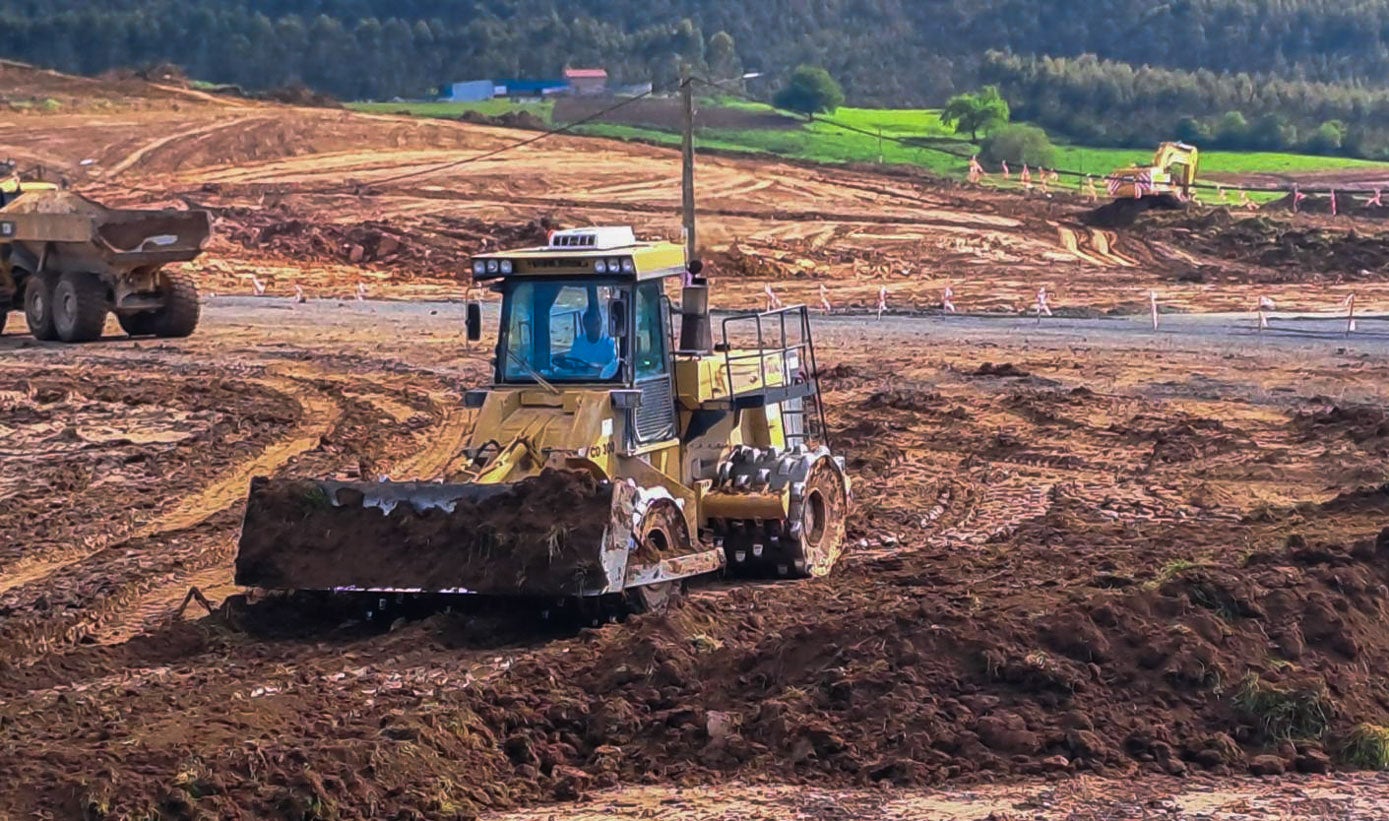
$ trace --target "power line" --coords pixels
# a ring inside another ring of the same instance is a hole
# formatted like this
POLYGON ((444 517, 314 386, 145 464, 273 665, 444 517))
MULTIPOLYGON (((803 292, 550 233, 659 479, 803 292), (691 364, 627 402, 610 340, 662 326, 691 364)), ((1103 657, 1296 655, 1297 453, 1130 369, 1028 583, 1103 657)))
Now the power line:
POLYGON ((387 184, 419 176, 423 176, 489 159, 511 151, 531 145, 547 138, 566 133, 576 128, 603 118, 621 109, 653 94, 655 90, 649 90, 642 93, 625 99, 592 114, 558 127, 549 129, 535 136, 474 156, 442 164, 433 168, 404 173, 396 176, 374 181, 370 184, 387 184))

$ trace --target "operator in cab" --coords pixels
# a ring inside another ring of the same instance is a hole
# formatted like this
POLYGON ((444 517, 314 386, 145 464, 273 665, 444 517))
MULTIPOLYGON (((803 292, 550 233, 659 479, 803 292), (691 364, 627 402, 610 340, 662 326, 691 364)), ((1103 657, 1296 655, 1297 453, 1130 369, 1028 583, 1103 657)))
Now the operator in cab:
POLYGON ((597 374, 600 379, 610 379, 615 375, 619 364, 616 342, 607 332, 603 314, 596 304, 591 303, 582 315, 582 333, 575 337, 567 356, 571 360, 582 363, 597 374))

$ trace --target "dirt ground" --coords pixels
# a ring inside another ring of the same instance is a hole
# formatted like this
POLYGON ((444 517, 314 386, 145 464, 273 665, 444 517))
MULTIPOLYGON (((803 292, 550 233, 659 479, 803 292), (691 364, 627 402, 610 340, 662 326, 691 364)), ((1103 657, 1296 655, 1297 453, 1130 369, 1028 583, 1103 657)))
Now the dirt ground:
MULTIPOLYGON (((1343 341, 1289 349, 1242 339, 973 337, 902 324, 826 323, 817 338, 833 448, 845 456, 855 487, 847 553, 830 577, 807 582, 697 583, 671 612, 592 629, 493 604, 417 609, 239 595, 232 558, 252 476, 427 479, 448 475, 472 423, 461 394, 487 380, 488 341, 467 347, 457 306, 262 299, 245 309, 213 297, 193 338, 67 346, 33 342, 17 317, 0 348, 0 760, 0 817, 347 819, 513 817, 845 818, 1374 817, 1364 800, 1389 801, 1382 777, 1353 772, 1373 764, 1366 725, 1389 726, 1389 566, 1388 365, 1343 341)), ((674 232, 675 168, 668 151, 568 139, 405 181, 388 178, 508 142, 503 130, 179 96, 176 105, 19 115, 0 127, 0 141, 75 176, 101 199, 202 204, 221 209, 217 244, 196 266, 210 291, 247 293, 253 274, 275 291, 346 297, 362 281, 375 296, 460 298, 468 284, 452 275, 470 250, 579 220, 638 222, 647 233, 674 232), (279 219, 326 241, 306 255, 279 219)), ((1076 306, 1108 311, 1197 263, 1166 266, 1157 250, 1196 226, 1165 219, 1141 222, 1130 238, 1144 265, 1105 262, 1096 245, 1059 246, 1083 207, 867 173, 720 159, 703 165, 708 237, 720 274, 721 304, 752 304, 768 281, 791 296, 826 282, 837 301, 874 300, 883 282, 926 304, 949 271, 959 299, 1015 311, 1044 282, 1076 306), (820 260, 802 276, 779 274, 777 255, 820 260)), ((1170 285, 1189 307, 1222 308, 1260 294, 1305 294, 1308 281, 1205 239, 1201 250, 1225 279, 1170 285)), ((1384 287, 1372 276, 1353 283, 1364 304, 1384 287)))
POLYGON ((1139 342, 1124 346, 892 338, 888 347, 872 328, 832 324, 821 335, 834 446, 847 456, 856 487, 850 550, 831 578, 804 583, 699 584, 673 612, 594 630, 537 626, 534 613, 464 610, 364 622, 362 611, 270 599, 209 614, 196 604, 175 615, 192 585, 218 605, 234 595, 232 554, 250 475, 424 477, 444 473, 470 420, 459 394, 484 376, 484 354, 466 352, 448 307, 388 317, 370 304, 306 309, 282 302, 245 312, 210 306, 206 327, 188 341, 61 347, 7 335, 0 376, 10 433, 1 465, 11 537, 0 572, 0 766, 33 789, 0 791, 0 813, 127 817, 241 813, 261 817, 457 817, 595 796, 605 802, 676 788, 691 817, 718 817, 688 789, 738 780, 760 790, 807 784, 851 808, 1021 781, 1021 790, 1080 774, 1137 780, 1144 803, 1172 790, 1173 774, 1259 801, 1304 781, 1217 781, 1237 775, 1341 769, 1343 744, 1357 724, 1385 722, 1384 564, 1377 537, 1389 510, 1382 364, 1357 354, 1139 342), (1270 695, 1301 707, 1280 713, 1258 705, 1270 695))

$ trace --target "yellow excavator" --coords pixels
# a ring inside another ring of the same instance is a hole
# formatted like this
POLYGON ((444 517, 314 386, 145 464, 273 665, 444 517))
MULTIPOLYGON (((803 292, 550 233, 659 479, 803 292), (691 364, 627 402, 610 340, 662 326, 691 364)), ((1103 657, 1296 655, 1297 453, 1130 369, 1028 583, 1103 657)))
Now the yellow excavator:
MULTIPOLYGON (((501 295, 492 385, 466 393, 464 404, 477 412, 475 428, 451 475, 432 481, 340 481, 258 477, 252 484, 236 558, 236 583, 259 589, 371 594, 471 594, 615 604, 629 612, 659 609, 687 578, 721 571, 772 578, 821 576, 829 572, 843 550, 850 485, 842 460, 828 449, 808 312, 803 306, 722 318, 717 343, 708 307, 709 284, 679 244, 637 241, 630 227, 559 230, 541 247, 473 257, 473 277, 501 295), (682 281, 679 336, 667 292, 682 281)), ((481 304, 467 306, 467 339, 482 338, 481 304)))
POLYGON ((1191 189, 1195 182, 1199 163, 1199 152, 1196 147, 1180 142, 1164 142, 1158 146, 1150 166, 1133 166, 1116 170, 1107 179, 1109 194, 1117 200, 1137 200, 1146 208, 1178 209, 1190 199, 1191 189))

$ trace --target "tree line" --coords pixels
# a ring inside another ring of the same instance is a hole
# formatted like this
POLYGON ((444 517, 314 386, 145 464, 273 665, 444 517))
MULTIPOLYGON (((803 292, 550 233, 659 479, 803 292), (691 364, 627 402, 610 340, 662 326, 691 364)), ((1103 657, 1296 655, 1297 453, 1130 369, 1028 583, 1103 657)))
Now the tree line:
POLYGON ((0 0, 0 55, 83 74, 160 62, 175 62, 196 78, 262 89, 299 82, 344 99, 419 97, 457 79, 557 76, 565 66, 603 66, 620 82, 653 82, 660 89, 674 86, 681 62, 723 78, 745 69, 766 74, 748 89, 769 99, 799 65, 823 66, 842 85, 849 104, 936 107, 958 93, 996 82, 1021 119, 1037 119, 1076 136, 1150 143, 1157 135, 1146 127, 1172 129, 1186 117, 1188 131, 1215 140, 1273 144, 1268 135, 1279 131, 1281 144, 1363 153, 1380 150, 1378 86, 1389 85, 1389 0, 1091 0, 764 0, 758 4, 696 0, 0 0), (1286 124, 1259 121, 1286 106, 1286 124), (1105 95, 1107 108, 1087 96, 1087 88, 1105 95), (1233 112, 1246 120, 1242 134, 1233 112))
POLYGON ((1219 74, 1206 70, 1190 71, 1132 66, 1087 55, 1077 58, 1025 58, 995 52, 988 54, 981 75, 1002 89, 1015 118, 1035 122, 1087 145, 1140 146, 1171 137, 1217 150, 1292 151, 1389 159, 1389 89, 1316 82, 1245 73, 1219 74))

